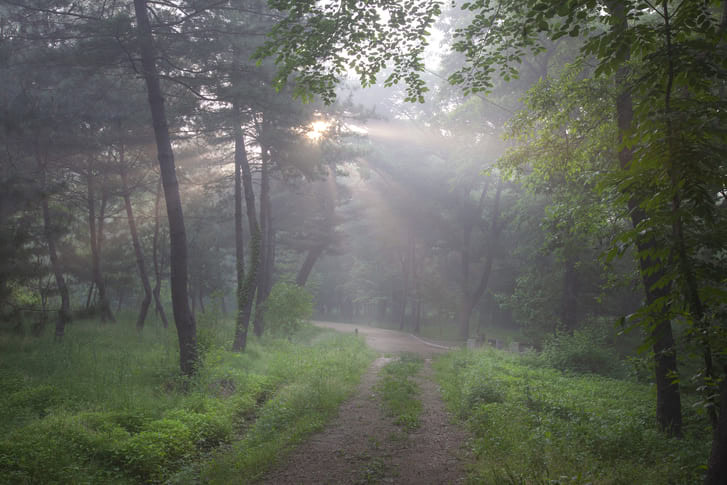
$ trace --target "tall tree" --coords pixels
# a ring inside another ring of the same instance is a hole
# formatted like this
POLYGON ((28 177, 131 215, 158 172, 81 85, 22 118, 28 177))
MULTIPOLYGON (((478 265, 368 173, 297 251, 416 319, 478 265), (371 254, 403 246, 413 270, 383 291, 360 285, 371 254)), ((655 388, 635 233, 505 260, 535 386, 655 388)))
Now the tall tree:
POLYGON ((198 358, 196 339, 196 323, 189 306, 186 232, 173 152, 159 75, 156 64, 156 52, 153 35, 148 15, 146 0, 134 0, 134 4, 139 40, 139 47, 142 59, 143 75, 146 83, 158 154, 159 165, 165 197, 169 227, 170 249, 171 291, 173 312, 178 335, 180 354, 180 367, 183 374, 190 376, 195 373, 198 358))
POLYGON ((137 268, 144 293, 136 323, 137 330, 142 330, 145 323, 147 314, 152 298, 152 290, 147 271, 143 252, 133 211, 131 200, 131 188, 129 182, 129 172, 128 161, 126 155, 126 148, 122 140, 118 148, 118 168, 120 176, 122 196, 127 217, 137 268))
POLYGON ((261 240, 261 229, 258 223, 252 177, 252 173, 247 155, 246 145, 238 103, 233 106, 234 113, 235 149, 235 224, 237 268, 237 292, 238 314, 235 335, 233 343, 233 351, 245 351, 250 319, 255 295, 259 280, 258 275, 261 262, 260 250, 261 240), (244 243, 242 231, 242 193, 243 187, 247 217, 250 234, 250 262, 246 275, 244 268, 244 243))
POLYGON ((100 204, 97 208, 97 179, 95 155, 92 155, 89 159, 86 169, 87 201, 88 211, 88 223, 91 254, 92 280, 98 293, 98 302, 101 320, 115 322, 108 297, 106 281, 102 273, 102 259, 101 254, 103 246, 104 225, 107 200, 107 189, 104 183, 101 184, 101 197, 100 204))
POLYGON ((56 340, 60 340, 64 337, 66 324, 71 321, 70 297, 68 287, 65 279, 62 265, 58 254, 56 242, 56 231, 54 227, 49 204, 49 189, 47 181, 47 170, 45 163, 39 162, 39 171, 42 195, 41 206, 43 222, 44 232, 53 274, 55 279, 57 288, 61 298, 61 305, 57 317, 55 328, 54 336, 56 340))

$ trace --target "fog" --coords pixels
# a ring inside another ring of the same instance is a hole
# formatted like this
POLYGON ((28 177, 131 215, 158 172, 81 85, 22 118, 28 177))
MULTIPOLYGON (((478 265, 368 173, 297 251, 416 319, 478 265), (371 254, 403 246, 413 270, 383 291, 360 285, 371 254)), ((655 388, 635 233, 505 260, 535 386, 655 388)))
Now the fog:
MULTIPOLYGON (((572 476, 577 483, 658 483, 658 467, 635 465, 669 459, 664 483, 724 483, 727 416, 725 280, 725 14, 715 2, 492 2, 237 2, 52 0, 0 2, 0 347, 0 400, 6 435, 50 437, 51 429, 75 429, 91 443, 58 458, 46 474, 39 444, 0 442, 0 473, 12 482, 235 483, 238 471, 260 480, 283 451, 321 427, 350 396, 385 395, 387 378, 394 401, 416 387, 437 410, 432 428, 449 421, 441 397, 474 436, 472 483, 545 483, 572 476), (605 410, 621 404, 608 401, 565 403, 558 392, 584 399, 612 385, 623 387, 609 393, 635 396, 621 429, 605 410), (487 441, 493 423, 516 423, 514 434, 487 441), (497 453, 538 437, 529 448, 550 450, 539 457, 524 449, 508 457, 497 453), (240 435, 251 462, 225 456, 240 435), (628 447, 655 450, 645 458, 628 447), (582 461, 570 448, 593 453, 582 461), (22 449, 39 456, 21 462, 22 449), (712 449, 702 438, 714 434, 712 449)), ((402 471, 404 461, 427 462, 387 450, 363 468, 377 480, 416 483, 427 470, 402 471)), ((414 434, 422 407, 396 416, 410 453, 432 436, 414 434)), ((466 466, 451 474, 443 461, 432 484, 461 480, 466 466)), ((368 476, 332 472, 333 481, 368 484, 368 476)), ((297 483, 293 472, 277 471, 266 483, 297 483)), ((465 440, 449 429, 443 443, 465 440)), ((305 484, 323 479, 313 469, 305 484)), ((371 410, 372 425, 385 419, 371 410)))

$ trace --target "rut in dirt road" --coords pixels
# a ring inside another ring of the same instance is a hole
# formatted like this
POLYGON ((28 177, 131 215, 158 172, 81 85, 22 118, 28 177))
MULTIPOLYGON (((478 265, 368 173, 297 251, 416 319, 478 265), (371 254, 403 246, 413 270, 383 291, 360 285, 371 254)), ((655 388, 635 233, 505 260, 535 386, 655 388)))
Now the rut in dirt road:
MULTIPOLYGON (((409 432, 393 423, 383 410, 381 399, 375 392, 381 369, 394 358, 378 357, 364 375, 355 395, 341 406, 338 416, 321 432, 314 435, 290 454, 281 464, 266 475, 260 483, 271 484, 356 484, 379 483, 412 484, 438 484, 463 483, 466 477, 466 466, 471 460, 466 448, 467 435, 453 423, 442 402, 428 358, 415 380, 421 390, 417 398, 423 403, 419 427, 409 432)), ((405 351, 429 355, 443 351, 426 345, 398 332, 392 336, 381 333, 391 331, 360 329, 370 346, 378 350, 384 346, 390 351, 405 351)))

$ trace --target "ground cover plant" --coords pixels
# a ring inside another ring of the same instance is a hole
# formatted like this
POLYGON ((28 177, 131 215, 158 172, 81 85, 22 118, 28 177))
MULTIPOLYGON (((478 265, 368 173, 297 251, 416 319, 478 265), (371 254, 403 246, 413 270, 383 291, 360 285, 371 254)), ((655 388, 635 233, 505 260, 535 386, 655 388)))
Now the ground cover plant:
POLYGON ((388 415, 394 418, 394 422, 408 430, 419 427, 422 404, 418 398, 419 387, 413 378, 420 370, 423 362, 421 357, 413 354, 403 354, 397 359, 383 367, 380 381, 377 386, 377 392, 381 395, 383 403, 388 415))
POLYGON ((0 341, 0 483, 157 483, 166 481, 185 483, 203 478, 215 482, 215 465, 220 455, 235 461, 236 482, 257 476, 294 442, 320 426, 354 387, 373 356, 360 339, 309 327, 302 328, 290 339, 253 339, 244 354, 227 351, 233 330, 232 322, 223 319, 208 321, 200 317, 200 344, 203 360, 195 379, 179 378, 177 346, 174 334, 159 327, 149 326, 139 335, 130 320, 102 326, 96 321, 77 322, 68 331, 69 337, 58 343, 48 334, 39 339, 3 334, 0 341))
POLYGON ((433 365, 446 402, 459 419, 463 420, 473 435, 472 445, 477 457, 473 479, 476 483, 499 484, 507 483, 630 484, 680 484, 701 482, 709 452, 711 433, 707 419, 686 401, 684 439, 668 438, 657 430, 652 385, 589 374, 562 372, 532 358, 487 349, 474 351, 455 351, 439 358, 433 365))

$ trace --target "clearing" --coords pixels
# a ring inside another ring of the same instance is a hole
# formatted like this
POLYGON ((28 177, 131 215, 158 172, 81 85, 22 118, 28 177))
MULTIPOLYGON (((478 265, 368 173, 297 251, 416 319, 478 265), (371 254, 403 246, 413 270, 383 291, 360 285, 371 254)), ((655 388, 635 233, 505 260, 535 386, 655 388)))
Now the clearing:
POLYGON ((421 355, 425 360, 421 372, 416 376, 422 408, 419 425, 416 429, 408 430, 395 424, 382 407, 380 396, 375 392, 381 368, 394 358, 383 356, 376 359, 363 377, 355 395, 341 406, 338 416, 322 431, 312 436, 289 455, 286 460, 264 476, 260 483, 277 484, 357 484, 369 483, 434 484, 461 483, 466 479, 466 467, 471 459, 465 446, 468 436, 452 420, 443 403, 431 369, 431 355, 447 351, 446 346, 427 342, 411 335, 389 330, 331 322, 314 322, 319 326, 346 332, 358 332, 372 348, 383 354, 411 353, 421 355))

